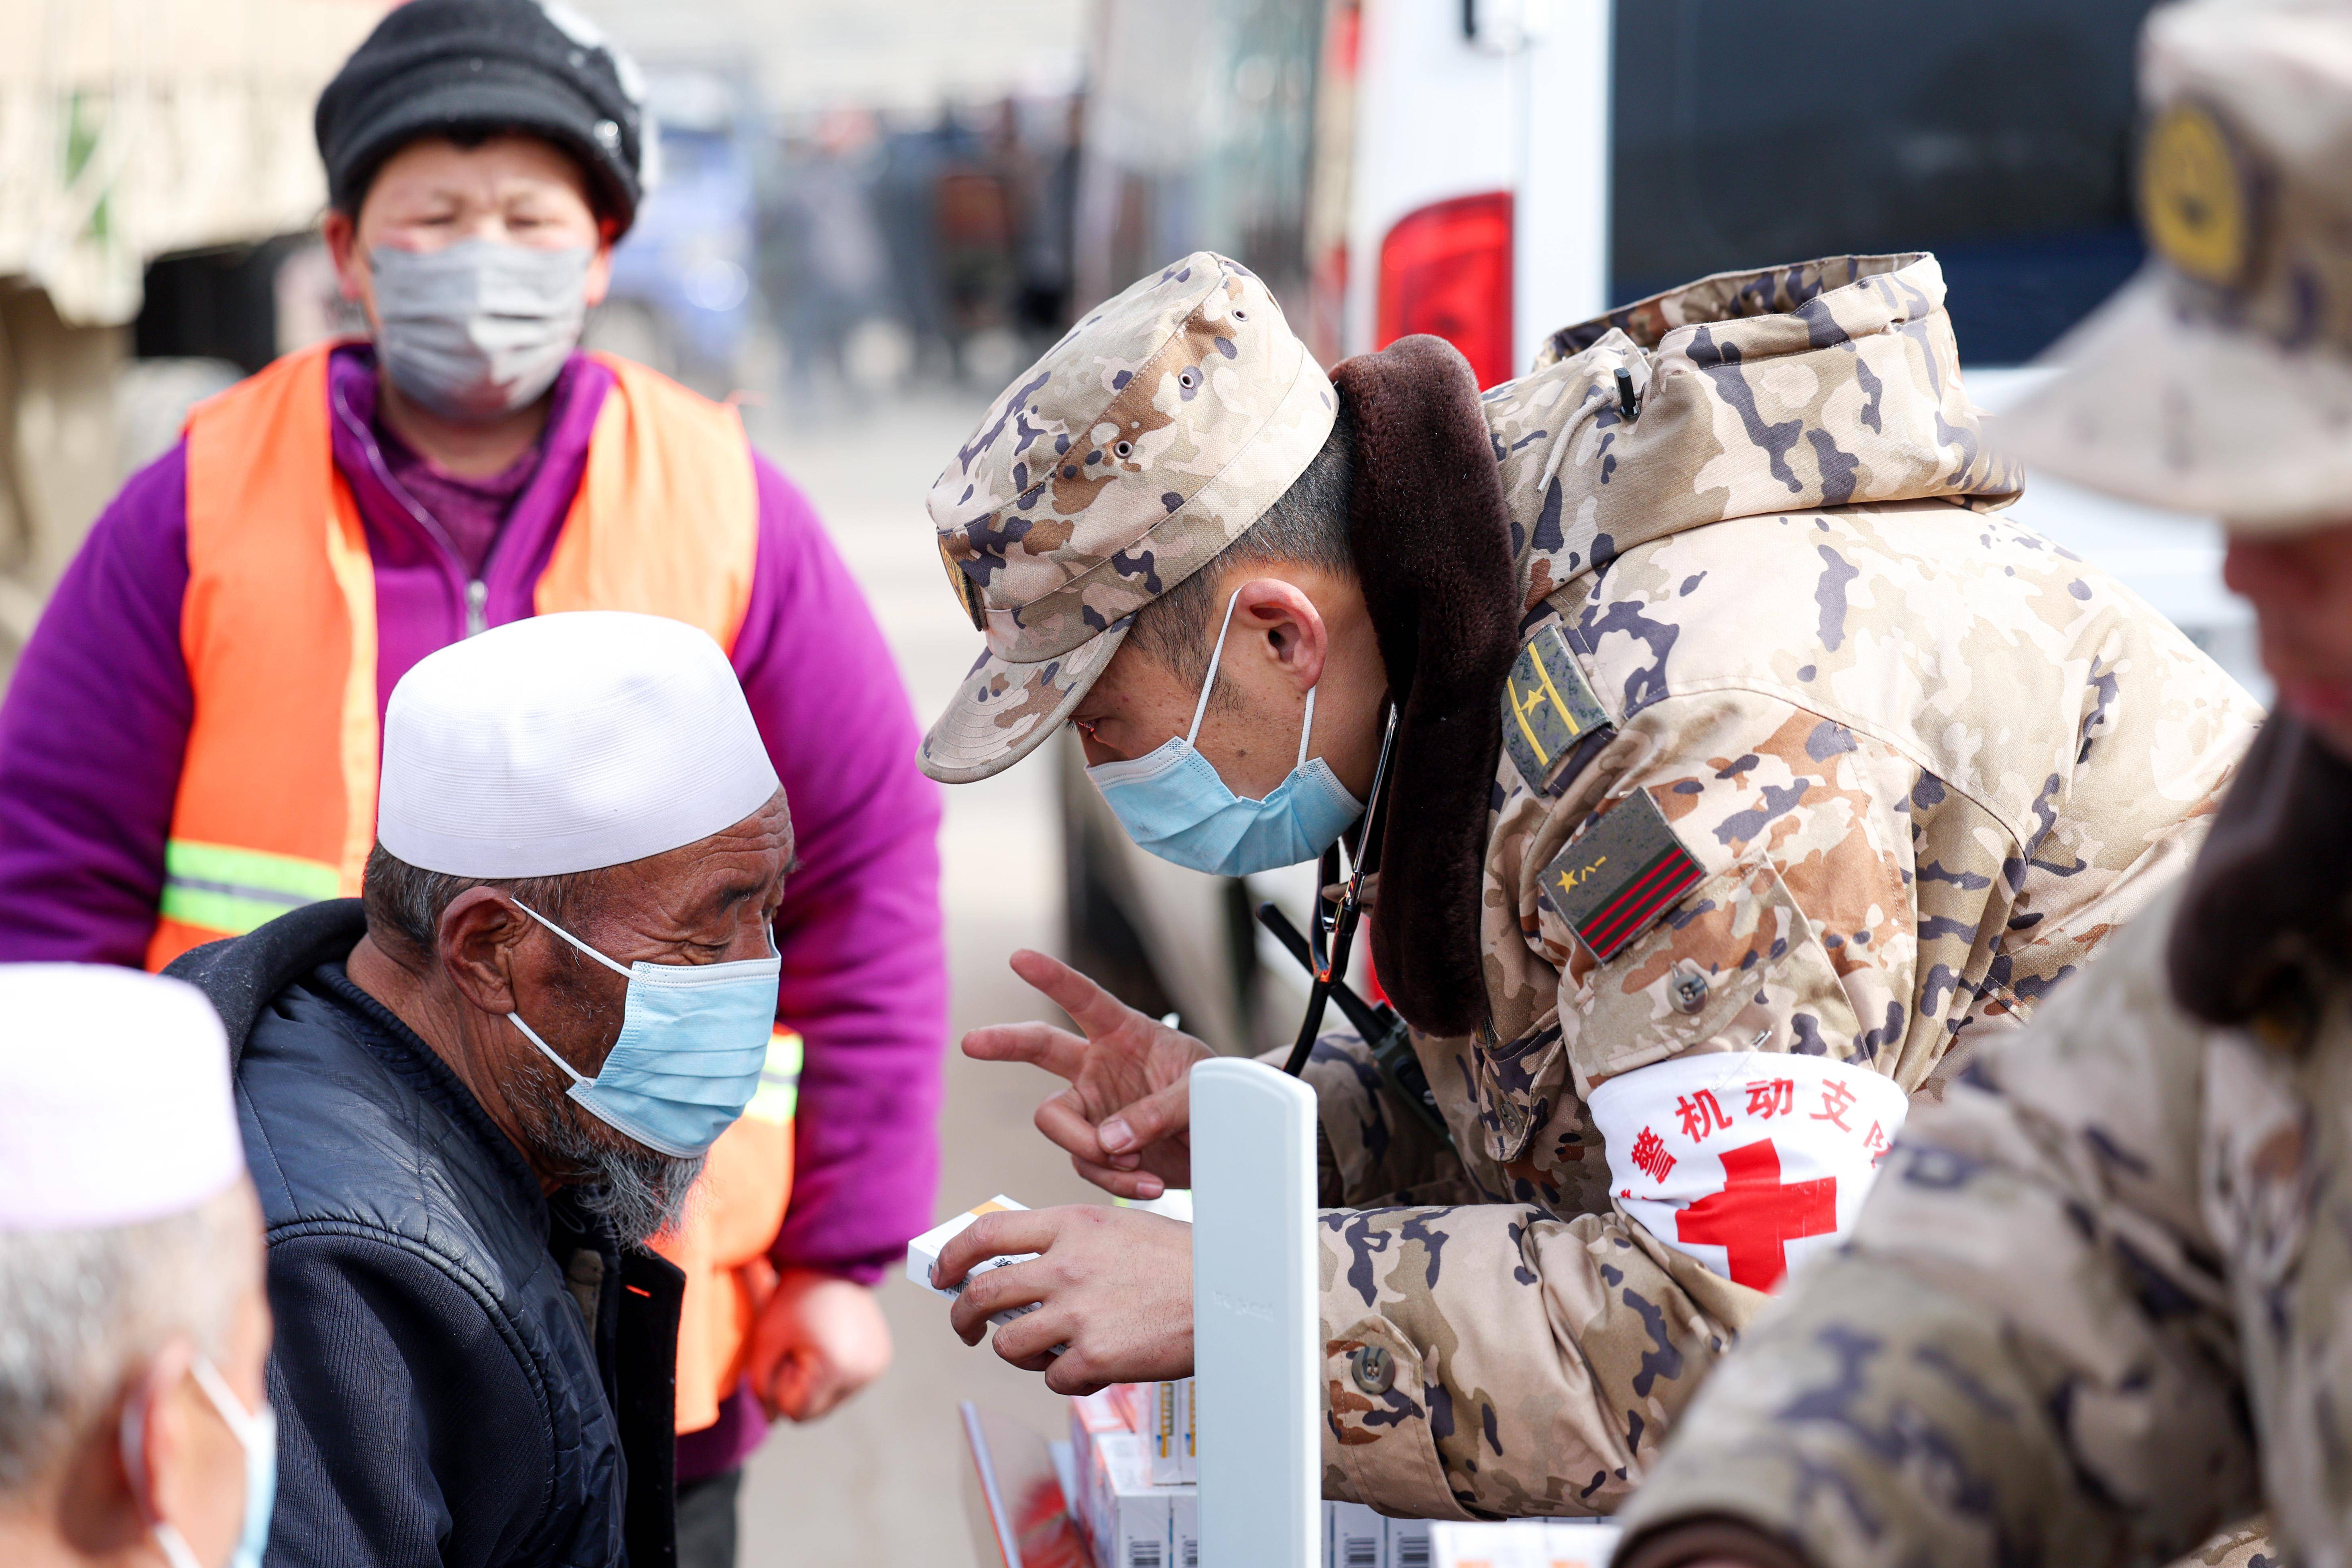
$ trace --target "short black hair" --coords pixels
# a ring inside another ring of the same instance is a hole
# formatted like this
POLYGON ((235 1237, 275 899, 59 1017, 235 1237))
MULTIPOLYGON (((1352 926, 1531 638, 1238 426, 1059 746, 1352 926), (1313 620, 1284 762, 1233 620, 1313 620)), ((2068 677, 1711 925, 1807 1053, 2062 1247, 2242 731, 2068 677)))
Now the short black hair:
POLYGON ((1216 588, 1226 569, 1282 563, 1310 564, 1354 581, 1358 574, 1350 542, 1349 510, 1353 475, 1354 423, 1343 401, 1330 433, 1307 468, 1255 522, 1212 560, 1136 613, 1129 637, 1150 657, 1193 686, 1205 677, 1224 608, 1216 588))

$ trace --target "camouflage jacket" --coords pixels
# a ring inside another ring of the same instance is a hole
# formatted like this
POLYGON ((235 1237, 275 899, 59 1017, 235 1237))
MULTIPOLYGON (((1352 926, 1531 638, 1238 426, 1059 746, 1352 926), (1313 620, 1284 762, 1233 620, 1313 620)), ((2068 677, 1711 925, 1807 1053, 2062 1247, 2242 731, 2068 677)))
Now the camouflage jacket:
POLYGON ((2352 1159, 2352 985, 2339 977, 2307 1008, 2233 1029, 2206 1026, 2177 1008, 2166 982, 2167 906, 2116 938, 2115 952, 2043 1010, 2030 1031, 1975 1058, 1941 1105, 1912 1121, 1865 1209, 1849 1253, 1806 1275, 1708 1383, 1626 1523, 1648 1538, 1698 1515, 1744 1521, 1821 1568, 1984 1568, 2161 1562, 2224 1520, 2270 1503, 2277 1533, 2306 1564, 2342 1564, 2352 1552, 2352 1471, 2338 1401, 2352 1401, 2352 1362, 2337 1356, 2352 1288, 2352 1195, 2335 1177, 2352 1159))
POLYGON ((1765 1297, 1663 1243, 1621 1208, 1589 1100, 1610 1079, 1696 1052, 1797 1052, 1852 1064, 1932 1099, 1955 1044, 2011 1029, 2184 866, 2258 716, 2249 699, 2167 623, 2094 567, 1990 512, 2016 496, 2018 480, 1979 445, 1932 258, 1900 256, 1713 278, 1555 337, 1533 373, 1484 401, 1514 521, 1526 647, 1596 709, 1571 746, 1505 748, 1492 795, 1483 935, 1491 1033, 1416 1042, 1461 1153, 1410 1132, 1351 1046, 1331 1041, 1317 1067, 1332 1205, 1322 1229, 1326 1494, 1437 1517, 1611 1512, 1639 1480, 1678 1409, 1765 1297), (1654 809, 1690 865, 1691 889, 1602 963, 1569 924, 1545 884, 1617 811, 1654 809))

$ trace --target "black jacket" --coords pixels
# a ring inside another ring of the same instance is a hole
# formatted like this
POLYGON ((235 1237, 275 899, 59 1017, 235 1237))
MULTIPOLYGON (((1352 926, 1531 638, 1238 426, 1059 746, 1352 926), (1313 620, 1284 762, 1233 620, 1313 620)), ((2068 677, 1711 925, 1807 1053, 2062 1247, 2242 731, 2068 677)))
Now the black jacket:
POLYGON ((617 1247, 609 1228, 561 1193, 548 1199, 520 1153, 445 1065, 386 1009, 352 984, 341 966, 364 929, 356 900, 300 909, 243 937, 191 951, 168 971, 204 988, 227 1026, 245 1144, 268 1227, 268 1289, 277 1325, 268 1383, 280 1429, 279 1483, 267 1563, 425 1568, 541 1564, 568 1568, 667 1568, 674 1558, 673 1361, 682 1275, 661 1258, 617 1247))

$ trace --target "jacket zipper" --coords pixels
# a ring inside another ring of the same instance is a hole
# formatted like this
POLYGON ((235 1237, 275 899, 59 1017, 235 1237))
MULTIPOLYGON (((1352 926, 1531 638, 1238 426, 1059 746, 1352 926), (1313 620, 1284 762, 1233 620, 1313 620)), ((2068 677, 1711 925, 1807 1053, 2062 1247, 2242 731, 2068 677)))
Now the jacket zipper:
MULTIPOLYGON (((338 392, 331 395, 336 415, 366 451, 372 473, 425 530, 441 552, 446 564, 454 569, 452 575, 467 577, 463 558, 439 522, 399 484, 383 463, 374 439, 352 416, 338 392)), ((468 638, 487 630, 487 583, 474 576, 466 581, 464 636, 468 638)))

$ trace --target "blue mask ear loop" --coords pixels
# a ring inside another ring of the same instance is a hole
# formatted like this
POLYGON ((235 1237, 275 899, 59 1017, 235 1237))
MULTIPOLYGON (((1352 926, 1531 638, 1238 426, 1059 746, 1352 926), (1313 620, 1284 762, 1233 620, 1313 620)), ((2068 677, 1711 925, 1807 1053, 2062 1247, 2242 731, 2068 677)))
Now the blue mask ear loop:
MULTIPOLYGON (((264 1416, 247 1409, 208 1357, 199 1352, 189 1371, 247 1457, 248 1469, 255 1444, 274 1439, 262 1437, 257 1429, 264 1426, 264 1416)), ((172 1568, 199 1568, 198 1561, 174 1523, 160 1518, 150 1524, 150 1534, 172 1568)), ((143 1406, 136 1404, 125 1407, 120 1427, 120 1445, 128 1467, 135 1469, 143 1460, 143 1406)), ((241 1528, 245 1538, 253 1536, 252 1521, 247 1519, 241 1528)), ((251 1508, 254 1500, 248 1485, 247 1506, 251 1508)), ((233 1559, 232 1568, 241 1568, 233 1559)))
MULTIPOLYGON (((1240 591, 1238 587, 1230 597, 1196 709, 1185 739, 1186 747, 1197 750, 1195 743, 1208 705, 1240 591)), ((1318 687, 1310 687, 1307 698, 1298 750, 1293 771, 1305 766, 1308 759, 1314 708, 1318 687)))
MULTIPOLYGON (((511 899, 513 902, 534 920, 593 959, 628 979, 631 972, 583 942, 518 899, 511 899)), ((552 1049, 516 1012, 509 1011, 506 1016, 533 1045, 577 1085, 593 1082, 592 1079, 579 1072, 552 1049)))

